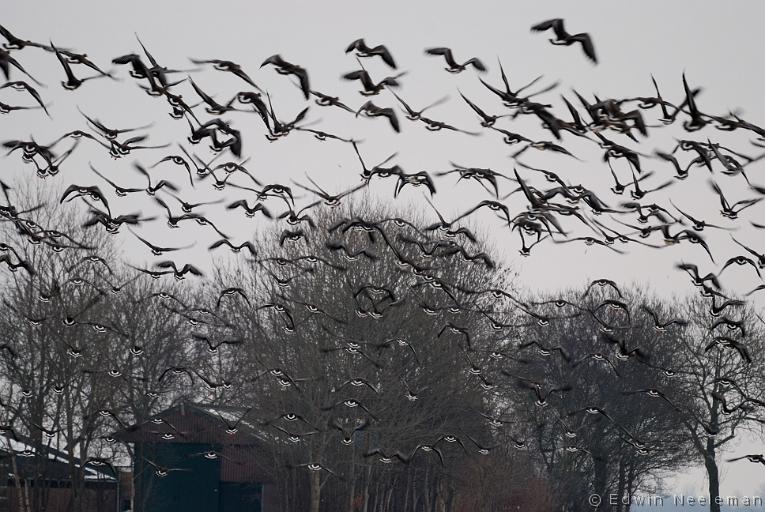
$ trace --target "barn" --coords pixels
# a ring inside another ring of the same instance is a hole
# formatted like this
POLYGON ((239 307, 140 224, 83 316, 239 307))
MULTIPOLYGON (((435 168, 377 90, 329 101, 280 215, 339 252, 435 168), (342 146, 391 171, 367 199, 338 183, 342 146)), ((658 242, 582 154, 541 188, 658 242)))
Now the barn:
POLYGON ((114 434, 115 439, 131 444, 134 450, 134 462, 132 482, 132 511, 137 512, 267 512, 279 509, 277 488, 269 470, 273 463, 264 434, 244 418, 247 409, 183 402, 139 424, 130 426, 114 434))

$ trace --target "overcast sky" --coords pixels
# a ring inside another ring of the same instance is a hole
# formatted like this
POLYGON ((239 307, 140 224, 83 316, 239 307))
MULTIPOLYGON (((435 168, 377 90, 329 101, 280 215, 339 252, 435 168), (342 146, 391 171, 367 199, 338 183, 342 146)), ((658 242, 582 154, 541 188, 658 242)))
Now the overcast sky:
MULTIPOLYGON (((136 33, 161 64, 174 69, 194 69, 188 58, 216 58, 237 61, 260 86, 270 91, 278 116, 288 120, 303 108, 305 102, 291 80, 259 64, 275 52, 308 69, 313 89, 339 97, 355 109, 365 100, 357 92, 358 84, 340 80, 341 74, 359 68, 355 60, 342 51, 355 38, 388 45, 403 72, 399 94, 414 106, 423 106, 448 94, 450 100, 427 115, 469 130, 480 130, 476 118, 459 97, 458 88, 490 112, 501 113, 502 106, 479 82, 473 70, 455 76, 446 72, 442 60, 424 55, 424 47, 451 46, 459 60, 479 56, 489 68, 483 79, 499 85, 497 59, 501 60, 514 88, 542 74, 541 86, 560 80, 559 88, 543 96, 562 116, 560 95, 575 89, 586 96, 621 97, 654 95, 650 78, 654 74, 666 99, 677 102, 683 98, 681 75, 685 71, 691 86, 704 88, 697 101, 703 110, 723 115, 732 110, 755 122, 764 120, 761 26, 765 8, 752 2, 646 1, 631 3, 599 1, 491 2, 388 1, 379 3, 222 1, 192 4, 184 1, 75 2, 17 2, 5 8, 2 23, 18 36, 84 52, 106 69, 114 56, 140 51, 136 33), (530 25, 552 17, 565 17, 569 32, 590 32, 601 64, 593 66, 577 47, 550 46, 547 34, 531 34, 530 25)), ((150 143, 174 143, 173 148, 134 154, 146 166, 175 150, 187 131, 186 122, 169 119, 166 101, 147 96, 123 68, 115 70, 120 82, 100 78, 71 93, 58 86, 64 73, 52 55, 31 49, 17 54, 30 73, 49 86, 40 90, 52 113, 51 121, 39 111, 18 112, 0 119, 0 139, 53 140, 65 131, 87 128, 77 108, 116 128, 152 123, 150 143)), ((646 284, 667 295, 688 293, 687 276, 673 269, 674 262, 685 260, 713 269, 699 247, 683 245, 659 251, 632 247, 625 256, 597 246, 541 244, 528 259, 517 257, 518 239, 487 213, 476 220, 531 290, 548 290, 563 286, 577 286, 599 277, 646 284)), ((355 119, 343 111, 312 105, 307 118, 316 128, 364 141, 359 147, 370 165, 398 151, 396 162, 409 171, 450 169, 450 161, 512 173, 511 148, 490 132, 477 137, 445 132, 432 133, 402 117, 402 133, 396 136, 383 120, 355 119)), ((227 116, 244 134, 244 155, 252 158, 247 166, 264 182, 304 181, 306 171, 329 191, 339 191, 358 183, 359 166, 351 146, 334 141, 321 143, 305 133, 294 133, 280 142, 268 143, 256 115, 227 116)), ((581 160, 529 150, 521 161, 556 171, 570 183, 583 183, 613 205, 622 200, 607 192, 612 180, 595 145, 567 137, 564 144, 581 160)), ((63 166, 62 183, 97 183, 88 162, 126 186, 142 185, 143 178, 131 169, 130 160, 113 162, 105 151, 86 140, 63 166)), ((710 192, 708 172, 696 167, 689 179, 652 196, 661 205, 671 197, 677 205, 710 222, 722 223, 717 198, 710 192)), ((487 197, 474 181, 454 187, 455 177, 439 178, 434 203, 449 218, 487 197)), ((748 463, 723 464, 722 494, 765 494, 765 470, 748 463)), ((249 87, 237 77, 207 68, 191 73, 198 85, 221 102, 249 87)), ((222 204, 205 210, 239 241, 249 239, 256 222, 225 213, 222 204)), ((674 127, 661 130, 639 144, 624 144, 650 155, 656 147, 670 151, 683 132, 674 127)), ((670 481, 670 491, 705 492, 704 473, 699 468, 670 481)), ((190 233, 169 232, 160 221, 141 230, 149 238, 167 245, 186 243, 190 233)), ((498 125, 537 139, 550 139, 534 119, 501 120, 498 125)), ((177 258, 210 266, 206 247, 214 237, 199 231, 196 246, 177 258)), ((748 132, 729 134, 710 130, 704 134, 754 155, 748 132)), ((708 236, 718 263, 738 253, 725 232, 708 236)), ((755 287, 749 271, 733 269, 724 282, 735 293, 755 287)), ((673 174, 665 162, 646 158, 643 166, 656 174, 645 183, 658 185, 673 174)), ((3 176, 32 177, 32 171, 16 158, 3 160, 3 176)), ((146 199, 118 202, 117 213, 157 211, 146 199)), ((741 227, 734 236, 765 251, 763 232, 741 227)), ((122 239, 128 259, 143 263, 147 253, 128 236, 122 239)), ((426 208, 420 188, 405 190, 397 202, 426 208)), ((740 182, 727 179, 724 188, 736 200, 752 196, 740 182)), ((393 73, 377 59, 363 61, 375 79, 393 73)), ((183 184, 183 175, 172 165, 156 169, 155 175, 183 184)), ((759 205, 743 214, 742 226, 753 220, 765 223, 765 207, 759 205)), ((185 187, 184 198, 207 200, 215 190, 185 187)), ((29 105, 23 94, 4 89, 0 102, 29 105)), ((374 183, 374 194, 392 200, 393 182, 374 183)), ((761 441, 750 440, 731 454, 763 452, 761 441)), ((372 99, 381 106, 395 106, 395 99, 386 92, 372 99)), ((631 176, 623 160, 614 164, 622 182, 631 176)), ((197 99, 187 83, 177 87, 189 103, 197 99)), ((518 194, 507 201, 514 212, 524 206, 518 194)), ((749 176, 765 187, 756 165, 749 176)), ((196 153, 209 159, 211 152, 198 145, 196 153)), ((541 188, 544 180, 520 171, 541 188)), ((220 195, 230 201, 237 193, 224 190, 220 195)), ((504 181, 501 192, 511 192, 512 184, 504 181)), ((91 73, 76 67, 79 76, 91 73)), ((59 186, 49 179, 44 186, 59 186)))

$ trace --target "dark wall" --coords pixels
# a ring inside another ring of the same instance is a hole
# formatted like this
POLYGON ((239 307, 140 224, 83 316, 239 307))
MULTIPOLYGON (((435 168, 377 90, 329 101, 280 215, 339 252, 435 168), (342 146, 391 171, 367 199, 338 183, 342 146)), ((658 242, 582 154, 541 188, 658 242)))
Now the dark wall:
POLYGON ((256 483, 222 482, 220 488, 220 505, 219 512, 262 512, 262 484, 256 483))
POLYGON ((188 443, 142 443, 136 446, 136 455, 134 479, 135 490, 134 505, 136 512, 219 512, 219 491, 220 459, 207 459, 201 454, 217 448, 208 444, 188 443), (150 463, 170 469, 167 476, 161 477, 156 474, 157 468, 150 463))

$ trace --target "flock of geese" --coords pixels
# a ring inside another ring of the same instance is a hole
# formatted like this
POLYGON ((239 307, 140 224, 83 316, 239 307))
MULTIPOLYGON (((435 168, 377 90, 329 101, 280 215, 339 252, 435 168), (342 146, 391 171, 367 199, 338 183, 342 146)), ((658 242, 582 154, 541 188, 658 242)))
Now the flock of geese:
MULTIPOLYGON (((731 272, 749 272, 752 283, 747 296, 764 291, 765 247, 731 234, 739 254, 720 262, 706 236, 710 230, 732 230, 742 224, 760 231, 765 225, 750 219, 765 196, 765 184, 749 180, 756 163, 765 156, 765 129, 738 115, 707 113, 697 99, 701 90, 682 76, 682 96, 664 97, 655 79, 646 95, 609 99, 572 91, 560 110, 541 98, 557 85, 537 86, 542 76, 514 89, 500 63, 498 80, 489 78, 489 67, 480 59, 443 46, 424 50, 451 74, 474 73, 492 101, 460 94, 457 103, 475 118, 472 126, 457 126, 434 113, 447 97, 420 107, 405 99, 404 76, 389 48, 359 38, 344 48, 358 66, 340 77, 359 86, 358 97, 342 98, 318 91, 307 68, 276 53, 256 67, 221 59, 191 58, 197 70, 224 73, 242 90, 228 97, 205 89, 188 72, 160 62, 139 39, 137 51, 113 57, 111 69, 64 45, 27 40, 0 26, 0 67, 6 80, 0 87, 0 112, 11 115, 22 110, 40 110, 42 120, 51 114, 43 83, 24 64, 29 52, 45 52, 64 90, 87 88, 92 80, 115 80, 125 73, 156 102, 158 114, 167 108, 183 136, 175 146, 148 142, 151 125, 119 127, 82 110, 82 126, 46 142, 23 136, 2 142, 7 164, 24 163, 23 180, 65 181, 61 205, 85 204, 88 216, 81 229, 126 235, 159 260, 149 268, 134 266, 130 281, 146 277, 163 282, 205 277, 202 268, 170 257, 194 245, 199 234, 185 226, 199 226, 215 239, 208 250, 238 253, 266 272, 283 292, 281 300, 257 305, 237 283, 220 290, 215 305, 203 309, 174 300, 171 291, 153 294, 174 304, 170 309, 207 334, 194 334, 212 353, 241 346, 241 338, 215 336, 214 326, 237 330, 225 313, 229 304, 237 300, 265 325, 287 332, 320 328, 325 334, 324 354, 367 368, 365 376, 352 376, 333 388, 336 401, 320 406, 321 413, 338 413, 325 426, 296 411, 274 411, 275 417, 261 421, 297 442, 321 430, 336 431, 342 444, 352 444, 353 434, 383 421, 374 406, 356 397, 380 394, 375 374, 398 371, 380 359, 382 351, 398 349, 412 366, 422 363, 417 340, 375 332, 375 322, 396 312, 407 301, 433 320, 435 338, 455 341, 466 362, 468 373, 485 390, 500 390, 500 379, 529 392, 529 400, 541 407, 573 391, 567 385, 540 382, 502 370, 507 358, 560 358, 576 369, 597 362, 617 374, 624 365, 653 363, 626 339, 625 330, 639 317, 661 334, 686 327, 686 319, 666 318, 646 305, 629 303, 613 280, 599 279, 589 285, 580 305, 563 299, 532 304, 506 289, 468 287, 449 278, 455 257, 493 273, 499 266, 481 247, 468 223, 489 217, 518 239, 520 255, 529 257, 539 244, 579 244, 621 254, 636 245, 658 250, 684 244, 699 263, 679 262, 677 266, 712 304, 711 340, 706 350, 729 350, 751 364, 744 322, 735 318, 745 301, 726 295, 721 281, 731 272), (305 119, 316 106, 387 125, 398 134, 406 124, 473 137, 493 137, 514 150, 505 170, 454 164, 449 169, 411 172, 394 163, 395 154, 378 163, 369 162, 367 142, 319 129, 305 119), (272 144, 304 133, 323 143, 340 144, 358 160, 358 170, 340 193, 330 193, 315 180, 267 183, 247 156, 263 137, 272 144), (300 298, 301 283, 321 269, 342 279, 353 268, 385 258, 392 258, 408 279, 405 290, 390 286, 382 276, 370 275, 350 288, 354 320, 300 298), (391 182, 393 198, 421 191, 434 223, 424 226, 403 218, 346 217, 331 226, 323 226, 316 213, 391 182), (582 314, 598 325, 604 346, 614 348, 614 357, 600 351, 580 356, 532 337, 515 344, 497 341, 527 325, 543 326, 582 314), (565 144, 572 140, 588 143, 602 153, 602 178, 610 184, 611 198, 564 178, 565 172, 527 163, 541 152, 562 165, 580 158, 565 144), (223 221, 203 213, 204 207, 224 202, 218 191, 237 195, 225 204, 226 212, 280 225, 279 245, 285 254, 264 254, 247 233, 232 232, 223 221), (651 202, 653 193, 678 186, 693 173, 708 173, 710 198, 721 205, 717 219, 700 219, 678 191, 668 205, 651 202), (300 111, 288 119, 277 113, 270 93, 257 84, 255 73, 274 73, 299 90, 300 111), (484 198, 450 219, 432 201, 441 187, 468 187, 469 181, 481 187, 484 198), (91 164, 89 178, 68 179, 68 158, 85 151, 119 160, 131 158, 134 173, 110 171, 107 165, 91 164), (686 133, 673 147, 646 153, 635 149, 653 129, 675 125, 686 133), (140 231, 141 225, 158 220, 189 235, 189 243, 172 247, 140 231), (738 133, 753 139, 746 150, 713 142, 714 132, 695 134, 705 128, 738 133), (466 314, 485 322, 497 336, 488 342, 472 324, 460 321, 466 314), (544 137, 514 131, 520 119, 537 121, 544 137), (368 322, 365 337, 356 338, 342 330, 351 320, 368 322), (131 198, 147 197, 157 209, 147 214, 131 210, 131 198), (300 253, 300 246, 315 238, 326 239, 322 254, 300 253), (502 302, 518 316, 509 323, 493 312, 502 302), (193 202, 185 194, 209 188, 209 200, 193 202), (382 63, 389 76, 368 70, 365 64, 382 63), (343 420, 350 409, 359 413, 355 423, 343 420), (745 197, 731 194, 734 184, 747 190, 745 197), (199 156, 209 147, 213 157, 199 156)), ((38 290, 41 306, 57 300, 66 286, 84 284, 79 270, 96 266, 111 276, 110 263, 72 234, 37 224, 16 202, 15 189, 3 174, 0 222, 13 228, 19 240, 58 252, 73 251, 83 255, 56 290, 38 290)), ((455 446, 465 453, 488 454, 493 444, 469 433, 435 432, 410 446, 378 446, 364 455, 382 463, 408 463, 420 452, 435 453, 443 464, 445 451, 455 446)), ((551 45, 579 46, 587 60, 598 63, 594 42, 588 33, 569 34, 561 18, 532 25, 531 32, 552 32, 551 45)), ((565 425, 584 415, 611 422, 626 442, 642 453, 652 450, 597 403, 558 419, 565 425)), ((25 250, 0 240, 0 272, 36 274, 35 265, 21 257, 25 250)), ((83 309, 58 320, 119 336, 119 329, 87 314, 105 296, 99 292, 83 309)), ((175 365, 155 377, 160 381, 176 378, 201 379, 212 389, 231 387, 231 382, 175 365)), ((272 377, 284 388, 301 394, 302 379, 274 365, 251 378, 272 377)), ((474 414, 493 429, 511 429, 513 422, 484 410, 474 414)), ((399 377, 404 398, 415 407, 418 403, 418 390, 399 377)), ((15 312, 36 326, 57 319, 29 311, 15 312)), ((678 408, 659 388, 624 391, 661 399, 678 408)), ((322 460, 297 464, 311 470, 333 472, 322 460)), ((21 349, 5 342, 0 353, 12 360, 21 349)), ((764 464, 761 454, 733 458, 764 464)), ((739 396, 750 407, 765 407, 754 398, 739 396)), ((149 461, 161 477, 173 471, 149 461)), ((69 355, 79 357, 84 347, 68 346, 69 355)), ((114 283, 110 290, 118 294, 128 283, 114 283)), ((514 438, 517 449, 529 447, 525 439, 514 438)), ((736 393, 736 382, 728 382, 726 392, 736 393)), ((140 347, 132 347, 130 357, 140 357, 140 347)), ((658 368, 666 376, 677 370, 658 368)))

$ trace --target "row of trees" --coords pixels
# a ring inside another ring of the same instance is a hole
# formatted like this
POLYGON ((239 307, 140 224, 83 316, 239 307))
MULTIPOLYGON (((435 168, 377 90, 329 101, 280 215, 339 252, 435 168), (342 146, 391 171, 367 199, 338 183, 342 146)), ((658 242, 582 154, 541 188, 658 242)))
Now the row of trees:
MULTIPOLYGON (((693 296, 680 300, 660 300, 645 290, 601 287, 540 297, 521 292, 509 269, 475 256, 488 248, 440 230, 421 231, 415 218, 397 219, 382 208, 350 206, 320 214, 311 229, 264 232, 255 243, 259 254, 220 265, 210 279, 178 282, 169 277, 155 280, 121 263, 113 237, 98 229, 81 229, 76 210, 56 208, 57 200, 32 193, 27 203, 46 205, 26 215, 39 227, 69 234, 69 245, 99 248, 54 250, 49 244, 31 244, 14 217, 2 222, 3 239, 35 272, 2 272, 1 422, 8 433, 30 437, 39 474, 44 474, 47 447, 56 447, 82 459, 128 465, 133 454, 108 436, 117 429, 140 422, 181 400, 240 406, 273 438, 274 477, 280 484, 283 510, 443 511, 474 510, 586 510, 589 493, 629 495, 652 486, 662 474, 702 462, 708 470, 711 496, 719 495, 718 463, 721 450, 743 429, 761 427, 765 417, 765 364, 760 320, 744 305, 729 307, 720 326, 709 311, 710 299, 693 296)), ((72 511, 80 510, 84 484, 83 468, 71 465, 72 511)), ((46 499, 44 486, 35 485, 24 507, 38 511, 46 499)))
MULTIPOLYGON (((117 247, 106 232, 78 229, 82 219, 75 211, 58 206, 58 201, 42 192, 29 190, 24 203, 29 206, 45 205, 25 217, 33 229, 55 230, 72 237, 62 245, 99 248, 85 251, 74 248, 58 251, 46 243, 29 244, 27 234, 11 218, 2 223, 3 241, 13 249, 13 255, 27 262, 33 271, 3 272, 0 329, 2 333, 2 422, 9 440, 19 435, 32 444, 33 454, 23 454, 32 461, 33 475, 45 475, 51 448, 61 450, 70 456, 70 478, 72 485, 72 510, 78 510, 82 503, 85 485, 85 468, 75 465, 73 460, 118 461, 124 452, 109 439, 109 434, 130 423, 143 421, 188 393, 175 383, 156 379, 167 367, 182 364, 183 358, 195 356, 184 341, 190 331, 184 321, 158 305, 159 298, 151 296, 161 288, 154 281, 132 278, 119 262, 117 247)), ((18 473, 13 480, 24 499, 19 510, 43 510, 49 491, 43 480, 30 487, 18 473)), ((179 288, 176 293, 183 294, 189 291, 179 288)))
MULTIPOLYGON (((629 312, 601 306, 599 315, 579 315, 543 328, 534 326, 524 337, 543 346, 561 347, 569 358, 537 357, 530 375, 537 382, 565 383, 572 388, 562 396, 552 394, 544 407, 529 406, 527 401, 515 402, 512 408, 536 419, 532 433, 549 480, 568 503, 566 509, 577 510, 590 494, 632 496, 638 491, 660 493, 656 479, 681 468, 704 463, 709 479, 709 496, 720 496, 718 459, 723 448, 745 429, 762 432, 764 394, 762 323, 743 303, 725 312, 722 322, 710 313, 711 300, 697 295, 674 301, 660 300, 641 289, 624 290, 624 297, 610 297, 630 305, 629 312), (731 347, 719 347, 720 340, 740 343, 748 353, 744 354, 731 347), (603 327, 626 323, 628 327, 611 330, 603 327), (729 316, 737 318, 735 327, 729 329, 729 316), (556 445, 567 444, 567 450, 555 450, 556 445)), ((581 297, 581 291, 564 294, 563 312, 584 308, 592 312, 604 301, 602 296, 581 297)), ((629 500, 624 500, 616 509, 629 510, 629 500)), ((547 300, 561 300, 561 294, 547 300)))

